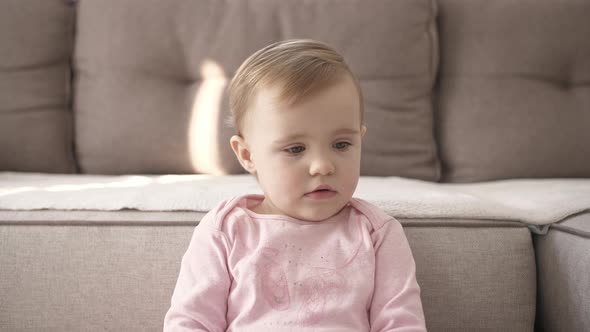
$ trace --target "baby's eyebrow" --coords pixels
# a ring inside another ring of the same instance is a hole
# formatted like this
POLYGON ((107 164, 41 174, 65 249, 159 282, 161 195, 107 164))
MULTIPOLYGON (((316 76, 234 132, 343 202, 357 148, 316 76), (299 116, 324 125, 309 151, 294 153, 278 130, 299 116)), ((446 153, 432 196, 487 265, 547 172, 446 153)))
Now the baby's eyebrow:
POLYGON ((305 137, 305 135, 301 134, 292 134, 273 141, 272 145, 280 145, 289 142, 305 137))
MULTIPOLYGON (((298 133, 294 134, 292 134, 278 139, 273 141, 272 144, 275 145, 280 145, 306 137, 306 135, 298 133)), ((348 128, 342 128, 336 130, 332 132, 332 136, 348 134, 351 135, 355 135, 360 133, 360 131, 356 129, 348 128)))
POLYGON ((358 134, 361 132, 357 129, 347 128, 343 128, 341 129, 335 130, 333 133, 333 135, 349 134, 356 135, 354 134, 358 134))

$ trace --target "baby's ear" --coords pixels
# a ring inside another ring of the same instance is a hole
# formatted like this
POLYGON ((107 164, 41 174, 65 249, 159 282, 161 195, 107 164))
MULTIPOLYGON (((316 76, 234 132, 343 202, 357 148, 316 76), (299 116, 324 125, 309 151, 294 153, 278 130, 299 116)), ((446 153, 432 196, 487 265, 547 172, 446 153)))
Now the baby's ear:
POLYGON ((364 137, 365 134, 367 130, 367 127, 364 125, 362 125, 361 128, 361 133, 360 131, 361 137, 361 138, 364 137))
POLYGON ((233 135, 230 139, 230 144, 238 160, 244 169, 250 173, 255 174, 256 172, 251 153, 249 148, 244 138, 238 135, 233 135))

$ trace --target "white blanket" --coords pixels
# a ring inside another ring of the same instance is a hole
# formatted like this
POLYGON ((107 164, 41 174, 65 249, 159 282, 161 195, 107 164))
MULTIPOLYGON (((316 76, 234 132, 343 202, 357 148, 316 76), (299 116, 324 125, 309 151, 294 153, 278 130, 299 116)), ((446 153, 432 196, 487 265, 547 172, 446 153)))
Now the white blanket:
MULTIPOLYGON (((0 172, 0 210, 37 210, 44 209, 67 210, 93 210, 112 211, 124 209, 133 209, 143 211, 207 211, 220 201, 235 195, 261 192, 254 178, 248 175, 217 176, 195 175, 170 175, 152 176, 138 175, 116 176, 41 174, 31 173, 0 172)), ((411 218, 470 218, 520 221, 532 224, 546 224, 556 222, 571 215, 590 209, 590 179, 530 179, 508 180, 467 184, 441 184, 396 177, 361 177, 355 196, 370 201, 396 217, 411 218)))

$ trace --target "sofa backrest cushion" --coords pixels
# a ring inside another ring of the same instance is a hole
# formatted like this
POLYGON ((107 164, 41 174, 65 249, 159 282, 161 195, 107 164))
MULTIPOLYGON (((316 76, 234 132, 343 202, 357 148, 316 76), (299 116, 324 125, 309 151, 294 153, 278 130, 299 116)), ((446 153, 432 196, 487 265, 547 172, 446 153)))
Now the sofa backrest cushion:
POLYGON ((77 171, 73 155, 71 99, 70 92, 71 70, 70 61, 73 44, 74 7, 64 0, 37 0, 27 1, 9 0, 0 2, 0 171, 24 171, 66 173, 77 171))
POLYGON ((549 0, 527 1, 497 0, 439 0, 440 73, 436 89, 436 132, 443 169, 443 181, 464 182, 521 177, 590 177, 590 2, 583 0, 549 0))
POLYGON ((75 58, 76 84, 75 110, 77 150, 82 171, 90 173, 233 173, 242 171, 229 147, 229 138, 235 131, 226 125, 228 110, 226 86, 241 62, 256 50, 278 40, 294 38, 314 38, 330 44, 342 53, 360 80, 365 94, 367 131, 361 173, 373 175, 397 175, 432 180, 438 180, 439 169, 433 133, 431 91, 436 71, 437 55, 434 0, 348 0, 302 1, 291 0, 205 1, 105 0, 80 2, 75 58))

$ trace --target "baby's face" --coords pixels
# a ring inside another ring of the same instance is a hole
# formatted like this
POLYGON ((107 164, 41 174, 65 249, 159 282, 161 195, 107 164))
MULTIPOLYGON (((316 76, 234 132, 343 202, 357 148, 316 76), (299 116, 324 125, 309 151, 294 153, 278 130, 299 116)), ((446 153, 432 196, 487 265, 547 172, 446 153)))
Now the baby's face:
POLYGON ((361 123, 359 96, 355 85, 349 76, 330 86, 292 106, 287 106, 278 100, 279 90, 270 88, 259 90, 244 120, 243 132, 245 144, 249 150, 251 161, 251 172, 256 174, 259 182, 265 194, 265 199, 258 210, 263 213, 287 215, 294 218, 311 221, 319 221, 331 217, 342 209, 352 197, 359 179, 361 152, 361 139, 365 130, 361 123))

